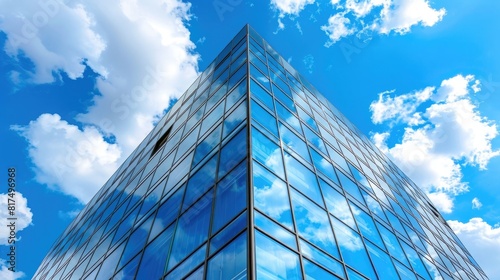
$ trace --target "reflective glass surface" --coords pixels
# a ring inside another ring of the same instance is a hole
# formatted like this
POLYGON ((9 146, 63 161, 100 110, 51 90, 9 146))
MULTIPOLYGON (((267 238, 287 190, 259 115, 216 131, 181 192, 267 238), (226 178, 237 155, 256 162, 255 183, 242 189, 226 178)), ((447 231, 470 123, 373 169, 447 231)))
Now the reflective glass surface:
POLYGON ((370 279, 465 279, 484 280, 488 278, 421 189, 417 186, 312 85, 249 26, 245 26, 230 42, 158 122, 156 126, 144 139, 77 216, 49 251, 32 279, 203 279, 370 279))
POLYGON ((290 280, 299 279, 303 279, 302 276, 298 255, 290 250, 274 241, 270 238, 256 230, 255 235, 256 269, 256 279, 292 279, 290 280))
POLYGON ((288 192, 286 184, 276 176, 254 161, 253 166, 254 199, 254 206, 270 217, 281 223, 283 225, 292 230, 293 226, 290 208, 290 204, 288 196, 288 192))

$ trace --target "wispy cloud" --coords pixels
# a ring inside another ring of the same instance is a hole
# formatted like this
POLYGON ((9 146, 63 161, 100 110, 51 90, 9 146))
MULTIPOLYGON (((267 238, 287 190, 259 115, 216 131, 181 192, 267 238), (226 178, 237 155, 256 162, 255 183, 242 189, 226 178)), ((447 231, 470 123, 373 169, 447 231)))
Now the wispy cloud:
POLYGON ((479 209, 483 206, 479 199, 476 196, 474 199, 473 197, 472 204, 472 209, 479 209))
POLYGON ((314 56, 312 54, 308 54, 303 58, 303 62, 308 72, 311 73, 313 72, 314 62, 314 56))
POLYGON ((377 124, 384 123, 388 124, 389 131, 373 134, 372 138, 377 145, 394 159, 397 164, 421 187, 429 194, 431 198, 442 211, 450 213, 453 207, 453 198, 469 189, 468 183, 462 180, 462 167, 466 165, 477 166, 481 169, 485 169, 490 159, 500 155, 500 151, 492 149, 492 142, 498 135, 497 127, 495 123, 482 116, 477 107, 471 100, 471 95, 479 91, 480 86, 477 80, 471 75, 466 76, 459 75, 443 81, 439 87, 430 87, 410 93, 390 97, 394 92, 385 92, 380 94, 378 100, 372 102, 370 109, 372 113, 372 121, 377 124), (401 139, 389 141, 392 126, 404 129, 401 139), (394 143, 389 147, 388 142, 394 143))
MULTIPOLYGON (((444 8, 434 9, 428 0, 331 0, 328 9, 324 7, 321 9, 331 14, 327 23, 322 25, 321 28, 329 38, 324 46, 330 47, 343 38, 356 34, 363 37, 366 32, 385 34, 389 34, 393 32, 399 34, 405 34, 411 31, 411 27, 419 25, 427 27, 433 26, 442 20, 446 13, 444 8)), ((278 11, 279 15, 279 29, 284 29, 283 19, 287 16, 292 19, 299 17, 301 12, 306 9, 308 5, 316 3, 314 0, 271 0, 271 8, 278 11)))

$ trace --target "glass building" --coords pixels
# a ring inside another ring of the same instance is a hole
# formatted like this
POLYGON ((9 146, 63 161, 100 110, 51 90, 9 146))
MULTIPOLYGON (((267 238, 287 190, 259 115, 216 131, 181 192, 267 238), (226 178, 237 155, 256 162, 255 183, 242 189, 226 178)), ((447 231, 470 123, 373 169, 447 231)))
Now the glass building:
POLYGON ((75 219, 55 243, 35 274, 34 279, 346 279, 489 279, 423 192, 299 73, 250 27, 245 26, 196 80, 75 219))

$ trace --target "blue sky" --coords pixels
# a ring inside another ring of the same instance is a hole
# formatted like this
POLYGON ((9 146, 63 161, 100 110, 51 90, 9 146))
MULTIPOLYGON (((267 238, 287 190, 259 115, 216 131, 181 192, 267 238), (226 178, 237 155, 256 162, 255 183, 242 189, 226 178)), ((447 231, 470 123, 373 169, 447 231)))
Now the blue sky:
MULTIPOLYGON (((491 279, 500 279, 500 212, 499 207, 500 141, 498 135, 500 93, 500 38, 495 27, 500 26, 500 1, 406 0, 273 0, 267 1, 221 0, 183 2, 179 0, 117 1, 16 1, 2 0, 0 4, 0 138, 0 172, 7 181, 7 167, 16 167, 18 232, 17 253, 17 274, 9 273, 4 259, 0 263, 0 279, 30 279, 52 244, 74 217, 153 126, 173 98, 177 98, 244 24, 249 23, 281 54, 384 151, 427 193, 491 279)), ((7 199, 6 188, 0 190, 0 217, 6 222, 7 199)), ((8 251, 6 228, 0 227, 0 257, 8 251)))

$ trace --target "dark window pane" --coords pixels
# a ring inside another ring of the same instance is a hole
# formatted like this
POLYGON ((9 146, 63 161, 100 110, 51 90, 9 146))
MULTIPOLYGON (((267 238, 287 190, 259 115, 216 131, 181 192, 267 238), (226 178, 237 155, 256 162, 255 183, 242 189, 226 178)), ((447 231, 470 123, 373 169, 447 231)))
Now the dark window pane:
POLYGON ((176 231, 173 245, 168 267, 170 269, 181 261, 190 253, 207 239, 212 205, 213 192, 211 191, 205 195, 185 213, 180 217, 176 231))
POLYGON ((247 226, 247 213, 246 211, 243 213, 226 227, 211 239, 210 244, 210 254, 212 254, 216 251, 221 248, 233 237, 237 234, 243 229, 247 226))
POLYGON ((246 160, 241 163, 222 180, 217 184, 213 219, 212 230, 213 233, 217 231, 236 215, 242 211, 246 206, 247 194, 246 196, 247 182, 247 162, 246 160))
POLYGON ((237 126, 246 118, 247 114, 247 109, 246 102, 242 102, 238 107, 227 116, 224 121, 224 125, 223 138, 232 133, 237 126))
POLYGON ((229 80, 228 87, 230 89, 235 85, 245 76, 246 72, 246 65, 244 65, 238 69, 230 78, 229 80))
POLYGON ((147 246, 145 251, 143 257, 137 276, 138 279, 143 279, 147 278, 152 279, 159 279, 163 274, 165 268, 167 257, 169 253, 170 248, 173 237, 173 233, 175 225, 173 223, 170 227, 165 230, 152 242, 147 246))
MULTIPOLYGON (((206 252, 206 244, 199 249, 185 260, 171 272, 167 275, 166 280, 176 280, 181 279, 191 272, 194 268, 204 261, 206 252)), ((170 264, 169 262, 169 266, 170 268, 170 264)))
POLYGON ((246 125, 222 148, 219 163, 219 168, 218 173, 220 179, 223 176, 229 171, 247 155, 247 130, 246 125))
POLYGON ((207 272, 207 279, 212 279, 216 280, 223 279, 247 279, 247 239, 246 232, 242 234, 214 256, 208 263, 207 272))
POLYGON ((208 190, 215 182, 215 176, 217 165, 217 153, 208 161, 193 175, 192 174, 190 178, 187 185, 186 193, 183 204, 183 211, 188 208, 191 204, 208 190))
POLYGON ((198 145, 195 151, 193 162, 192 166, 194 166, 200 162, 217 144, 219 144, 221 137, 221 125, 219 125, 200 143, 198 145))

